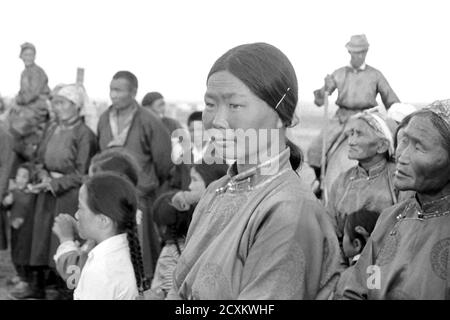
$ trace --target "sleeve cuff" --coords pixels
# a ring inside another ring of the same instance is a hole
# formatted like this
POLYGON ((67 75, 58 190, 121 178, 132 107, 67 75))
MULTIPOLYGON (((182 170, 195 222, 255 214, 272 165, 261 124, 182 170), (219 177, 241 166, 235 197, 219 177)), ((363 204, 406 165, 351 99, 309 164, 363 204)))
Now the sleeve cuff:
POLYGON ((80 248, 79 247, 74 241, 69 240, 62 243, 58 246, 56 253, 53 258, 55 262, 56 263, 61 256, 69 252, 74 251, 79 251, 80 248))

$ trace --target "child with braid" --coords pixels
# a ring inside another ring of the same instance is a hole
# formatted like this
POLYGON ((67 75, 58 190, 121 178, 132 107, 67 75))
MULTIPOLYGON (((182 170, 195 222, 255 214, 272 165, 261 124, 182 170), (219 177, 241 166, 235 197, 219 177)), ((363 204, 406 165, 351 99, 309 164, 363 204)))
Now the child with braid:
MULTIPOLYGON (((92 240, 86 240, 81 246, 74 242, 78 235, 77 225, 76 221, 72 216, 65 214, 59 214, 55 219, 53 231, 59 238, 60 244, 54 258, 58 274, 66 282, 68 289, 74 289, 77 285, 80 273, 88 257, 89 252, 97 244, 92 240), (73 250, 74 246, 78 247, 77 251, 73 250)), ((89 170, 89 176, 102 172, 114 172, 130 180, 136 188, 137 185, 139 168, 134 157, 122 148, 109 149, 95 156, 91 160, 91 164, 89 170)), ((138 227, 142 220, 142 212, 138 209, 136 215, 136 219, 138 227)), ((147 283, 144 288, 150 287, 147 283)))
MULTIPOLYGON (((145 283, 140 245, 137 235, 136 218, 137 202, 136 189, 129 180, 115 173, 109 172, 102 172, 94 175, 87 180, 80 189, 79 196, 79 208, 75 216, 77 220, 78 230, 83 239, 92 240, 96 245, 89 253, 80 275, 79 281, 74 293, 74 299, 87 300, 101 299, 114 300, 125 300, 136 299, 144 291, 145 283)), ((72 250, 79 250, 74 244, 72 250)), ((71 250, 67 246, 64 251, 71 250)), ((67 244, 73 243, 67 240, 67 244)))

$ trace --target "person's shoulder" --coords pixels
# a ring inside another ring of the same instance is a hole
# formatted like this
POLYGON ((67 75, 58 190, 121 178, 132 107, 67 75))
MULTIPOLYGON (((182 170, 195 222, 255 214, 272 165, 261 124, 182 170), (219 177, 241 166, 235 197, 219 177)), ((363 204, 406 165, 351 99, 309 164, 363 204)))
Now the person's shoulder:
POLYGON ((383 75, 381 71, 371 66, 366 64, 366 71, 370 73, 376 74, 378 76, 383 76, 383 75))
POLYGON ((409 197, 404 198, 399 202, 391 206, 384 209, 380 214, 378 221, 383 223, 387 221, 396 221, 396 217, 397 217, 399 213, 403 212, 406 208, 408 206, 414 202, 415 200, 413 196, 409 197))
POLYGON ((32 70, 45 74, 46 74, 43 68, 36 64, 35 64, 31 66, 32 70))
POLYGON ((103 123, 105 121, 109 121, 109 116, 112 106, 111 104, 107 109, 102 112, 99 118, 99 124, 103 123))
POLYGON ((342 186, 347 184, 352 180, 353 180, 356 175, 358 169, 358 165, 356 165, 339 174, 334 181, 333 184, 334 187, 342 186))
POLYGON ((95 139, 96 135, 95 134, 92 130, 85 122, 81 122, 81 123, 78 127, 78 131, 81 136, 87 136, 87 137, 95 139))

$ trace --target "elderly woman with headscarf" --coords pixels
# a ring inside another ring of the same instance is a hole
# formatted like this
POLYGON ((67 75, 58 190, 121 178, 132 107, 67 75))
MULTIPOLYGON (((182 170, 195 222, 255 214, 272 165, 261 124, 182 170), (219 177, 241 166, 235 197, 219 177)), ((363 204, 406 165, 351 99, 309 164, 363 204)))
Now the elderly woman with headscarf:
POLYGON ((415 196, 407 199, 383 211, 373 232, 352 273, 344 287, 343 297, 349 299, 450 299, 450 122, 450 100, 435 102, 429 106, 406 117, 399 126, 404 129, 399 139, 397 149, 397 163, 394 182, 398 190, 411 190, 415 192, 415 196))
POLYGON ((327 211, 330 216, 339 239, 342 240, 346 216, 363 208, 372 211, 380 212, 384 209, 391 206, 397 202, 398 192, 394 187, 393 181, 395 169, 395 163, 391 160, 394 152, 393 135, 395 124, 385 117, 378 111, 373 109, 364 111, 353 116, 349 124, 348 137, 349 150, 348 157, 358 161, 358 165, 341 174, 334 183, 327 205, 327 211))
POLYGON ((52 99, 52 108, 56 118, 47 128, 42 141, 37 150, 38 161, 42 168, 40 175, 41 182, 33 186, 33 191, 39 194, 36 202, 31 259, 31 264, 35 270, 34 279, 30 291, 21 298, 32 296, 43 297, 43 272, 47 266, 54 266, 53 257, 56 251, 57 239, 51 231, 55 216, 60 213, 66 213, 74 215, 77 210, 78 202, 78 191, 82 183, 83 176, 87 174, 91 158, 97 151, 96 137, 84 122, 81 113, 87 99, 86 93, 81 86, 74 84, 60 85, 54 91, 52 99))

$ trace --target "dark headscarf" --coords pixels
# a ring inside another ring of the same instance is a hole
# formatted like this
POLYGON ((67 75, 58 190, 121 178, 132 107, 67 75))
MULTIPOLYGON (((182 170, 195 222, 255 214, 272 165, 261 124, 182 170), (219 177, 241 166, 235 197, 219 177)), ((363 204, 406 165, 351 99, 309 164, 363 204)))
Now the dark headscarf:
POLYGON ((154 102, 159 99, 163 99, 163 97, 161 93, 157 92, 148 92, 144 97, 142 101, 142 106, 151 106, 153 103, 154 102))

